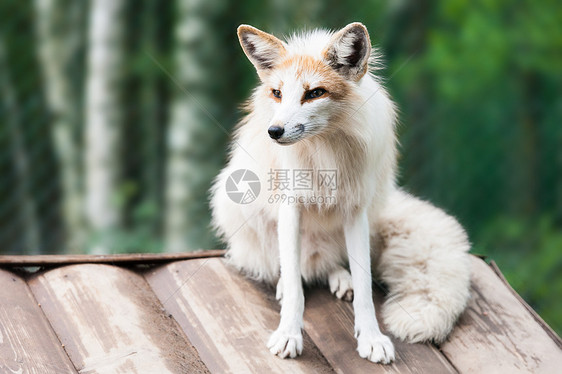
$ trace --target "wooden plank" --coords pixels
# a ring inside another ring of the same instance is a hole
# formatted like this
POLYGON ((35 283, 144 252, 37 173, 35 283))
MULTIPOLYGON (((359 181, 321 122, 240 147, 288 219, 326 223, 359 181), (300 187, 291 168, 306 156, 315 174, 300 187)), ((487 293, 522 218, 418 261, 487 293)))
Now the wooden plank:
POLYGON ((357 344, 354 334, 354 315, 351 303, 339 300, 335 296, 331 295, 328 289, 315 290, 307 295, 307 302, 305 312, 305 329, 330 363, 336 372, 341 373, 423 373, 452 373, 457 372, 436 348, 429 344, 408 344, 395 339, 385 331, 382 322, 382 318, 379 314, 383 298, 380 289, 374 288, 374 298, 378 321, 381 325, 381 330, 391 338, 395 347, 396 361, 390 365, 376 364, 360 357, 356 350, 357 344))
POLYGON ((525 308, 532 316, 538 324, 542 327, 552 340, 556 343, 558 347, 562 349, 562 340, 557 334, 538 314, 534 309, 525 302, 521 297, 511 286, 501 272, 498 266, 494 261, 490 261, 489 265, 494 272, 512 294, 525 308))
POLYGON ((333 372, 326 360, 319 352, 308 336, 304 336, 304 354, 296 359, 281 359, 272 355, 265 345, 269 336, 277 326, 279 319, 279 309, 277 304, 272 298, 273 290, 266 296, 260 286, 226 267, 220 259, 211 259, 177 262, 148 271, 145 276, 167 311, 173 315, 197 349, 208 368, 214 373, 326 373, 333 372))
POLYGON ((472 296, 467 309, 462 315, 456 328, 448 340, 441 347, 442 351, 459 371, 469 373, 559 373, 562 366, 562 351, 519 301, 488 266, 483 260, 472 257, 472 296))
POLYGON ((113 266, 93 264, 67 266, 39 274, 31 278, 28 283, 75 366, 80 373, 208 373, 205 367, 179 327, 163 310, 159 302, 142 276, 131 271, 113 266))
POLYGON ((182 253, 148 253, 126 254, 92 255, 40 255, 30 256, 8 255, 0 256, 0 264, 4 267, 46 266, 54 266, 85 263, 99 263, 124 265, 129 264, 144 264, 159 263, 190 259, 193 259, 222 256, 226 252, 223 250, 208 250, 182 253))
POLYGON ((0 270, 0 373, 7 373, 54 374, 67 373, 77 373, 55 334, 51 328, 48 321, 38 305, 24 280, 18 276, 5 270, 0 270))

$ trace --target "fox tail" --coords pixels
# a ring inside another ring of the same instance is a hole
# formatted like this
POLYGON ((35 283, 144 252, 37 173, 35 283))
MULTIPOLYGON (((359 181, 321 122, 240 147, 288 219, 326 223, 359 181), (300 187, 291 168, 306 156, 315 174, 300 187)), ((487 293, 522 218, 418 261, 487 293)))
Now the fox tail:
POLYGON ((387 204, 376 223, 375 247, 378 258, 375 264, 375 272, 388 288, 388 294, 383 306, 382 313, 385 324, 392 334, 401 339, 412 343, 428 341, 439 343, 445 340, 459 316, 466 307, 469 296, 470 277, 469 254, 470 244, 466 233, 457 220, 429 203, 416 198, 397 188, 391 194, 387 204))

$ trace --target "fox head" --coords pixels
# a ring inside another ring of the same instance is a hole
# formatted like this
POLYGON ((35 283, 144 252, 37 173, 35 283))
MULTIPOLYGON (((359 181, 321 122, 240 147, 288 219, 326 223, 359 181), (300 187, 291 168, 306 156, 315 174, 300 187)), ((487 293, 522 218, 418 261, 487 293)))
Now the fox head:
POLYGON ((371 47, 369 36, 366 27, 360 23, 352 23, 335 33, 319 30, 291 38, 285 43, 272 35, 247 25, 241 25, 238 29, 238 36, 243 50, 256 69, 262 83, 255 93, 260 109, 267 111, 267 120, 263 128, 277 144, 288 145, 325 131, 350 111, 350 101, 359 101, 354 95, 354 90, 367 72, 371 47))

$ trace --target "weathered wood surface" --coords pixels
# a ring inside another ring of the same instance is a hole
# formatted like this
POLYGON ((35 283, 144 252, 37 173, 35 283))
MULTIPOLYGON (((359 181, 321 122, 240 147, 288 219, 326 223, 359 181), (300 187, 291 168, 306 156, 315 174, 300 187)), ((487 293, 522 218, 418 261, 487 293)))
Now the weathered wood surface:
MULTIPOLYGON (((0 270, 0 373, 226 373, 362 373, 366 372, 381 373, 474 373, 559 372, 562 365, 562 343, 559 337, 527 306, 494 269, 476 257, 472 257, 473 275, 470 303, 450 338, 440 347, 428 344, 406 344, 395 340, 397 361, 387 366, 374 364, 358 357, 353 331, 353 312, 351 304, 338 300, 325 289, 306 289, 306 300, 303 356, 293 360, 283 360, 271 355, 266 347, 267 339, 279 322, 279 305, 274 299, 275 289, 249 280, 225 266, 221 258, 201 258, 162 264, 158 267, 123 267, 98 264, 63 265, 65 261, 85 261, 64 256, 58 264, 55 257, 49 257, 46 266, 55 268, 31 275, 0 270)), ((118 264, 152 264, 150 256, 143 260, 130 257, 118 264)), ((375 304, 380 309, 383 292, 375 288, 375 304)), ((215 256, 221 252, 186 254, 190 256, 215 256)), ((36 260, 21 259, 19 264, 36 264, 36 260)), ((155 262, 174 260, 169 255, 155 262)))
POLYGON ((521 297, 511 286, 508 282, 503 275, 495 262, 491 260, 490 267, 511 293, 525 308, 553 341, 555 342, 558 347, 562 349, 562 340, 556 333, 538 314, 534 309, 524 301, 521 297))
POLYGON ((458 322, 457 326, 448 340, 441 348, 444 353, 460 372, 471 373, 556 373, 562 370, 562 351, 556 343, 495 274, 485 262, 473 256, 472 261, 472 296, 467 309, 458 322))
MULTIPOLYGON (((335 370, 339 373, 363 373, 367 372, 378 373, 452 373, 457 372, 433 345, 427 344, 408 344, 400 341, 390 336, 395 346, 396 360, 392 365, 376 365, 360 357, 355 350, 357 344, 354 335, 354 317, 351 303, 336 299, 328 290, 316 290, 307 294, 305 314, 305 329, 335 370)), ((383 299, 381 290, 375 289, 375 304, 378 320, 382 322, 382 317, 379 315, 383 299)), ((381 322, 381 331, 386 332, 381 322)))
POLYGON ((304 354, 296 360, 283 360, 273 356, 266 348, 267 339, 278 323, 278 305, 254 283, 226 268, 220 259, 205 259, 177 262, 148 272, 145 276, 167 311, 176 319, 198 351, 210 371, 216 373, 327 373, 334 372, 315 346, 305 337, 304 354))
POLYGON ((166 253, 162 254, 146 253, 124 254, 90 255, 38 255, 30 256, 8 255, 0 256, 0 265, 4 267, 46 266, 57 266, 73 264, 90 263, 100 263, 116 265, 145 264, 152 264, 182 260, 222 256, 226 252, 223 250, 207 250, 202 251, 179 253, 166 253))
POLYGON ((206 369, 174 320, 164 313, 158 300, 142 276, 131 271, 113 266, 88 264, 62 267, 33 277, 29 282, 31 288, 71 360, 80 373, 206 373, 206 369))
POLYGON ((51 374, 77 373, 56 336, 33 296, 24 280, 17 275, 4 270, 0 270, 0 373, 6 374, 10 373, 51 374))

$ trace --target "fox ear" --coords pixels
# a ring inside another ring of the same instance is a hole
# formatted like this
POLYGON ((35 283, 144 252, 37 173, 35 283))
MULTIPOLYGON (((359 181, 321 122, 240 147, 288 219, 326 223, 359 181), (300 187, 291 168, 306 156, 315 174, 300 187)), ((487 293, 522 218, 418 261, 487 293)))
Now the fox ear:
POLYGON ((239 25, 237 32, 240 43, 244 51, 248 58, 256 68, 259 75, 261 72, 273 69, 281 56, 285 55, 285 47, 282 41, 281 41, 272 35, 248 25, 239 25))
POLYGON ((323 53, 324 58, 331 67, 347 78, 357 81, 363 77, 368 69, 368 62, 371 51, 371 45, 369 35, 365 26, 360 23, 352 23, 334 34, 329 44, 325 49, 323 53))

